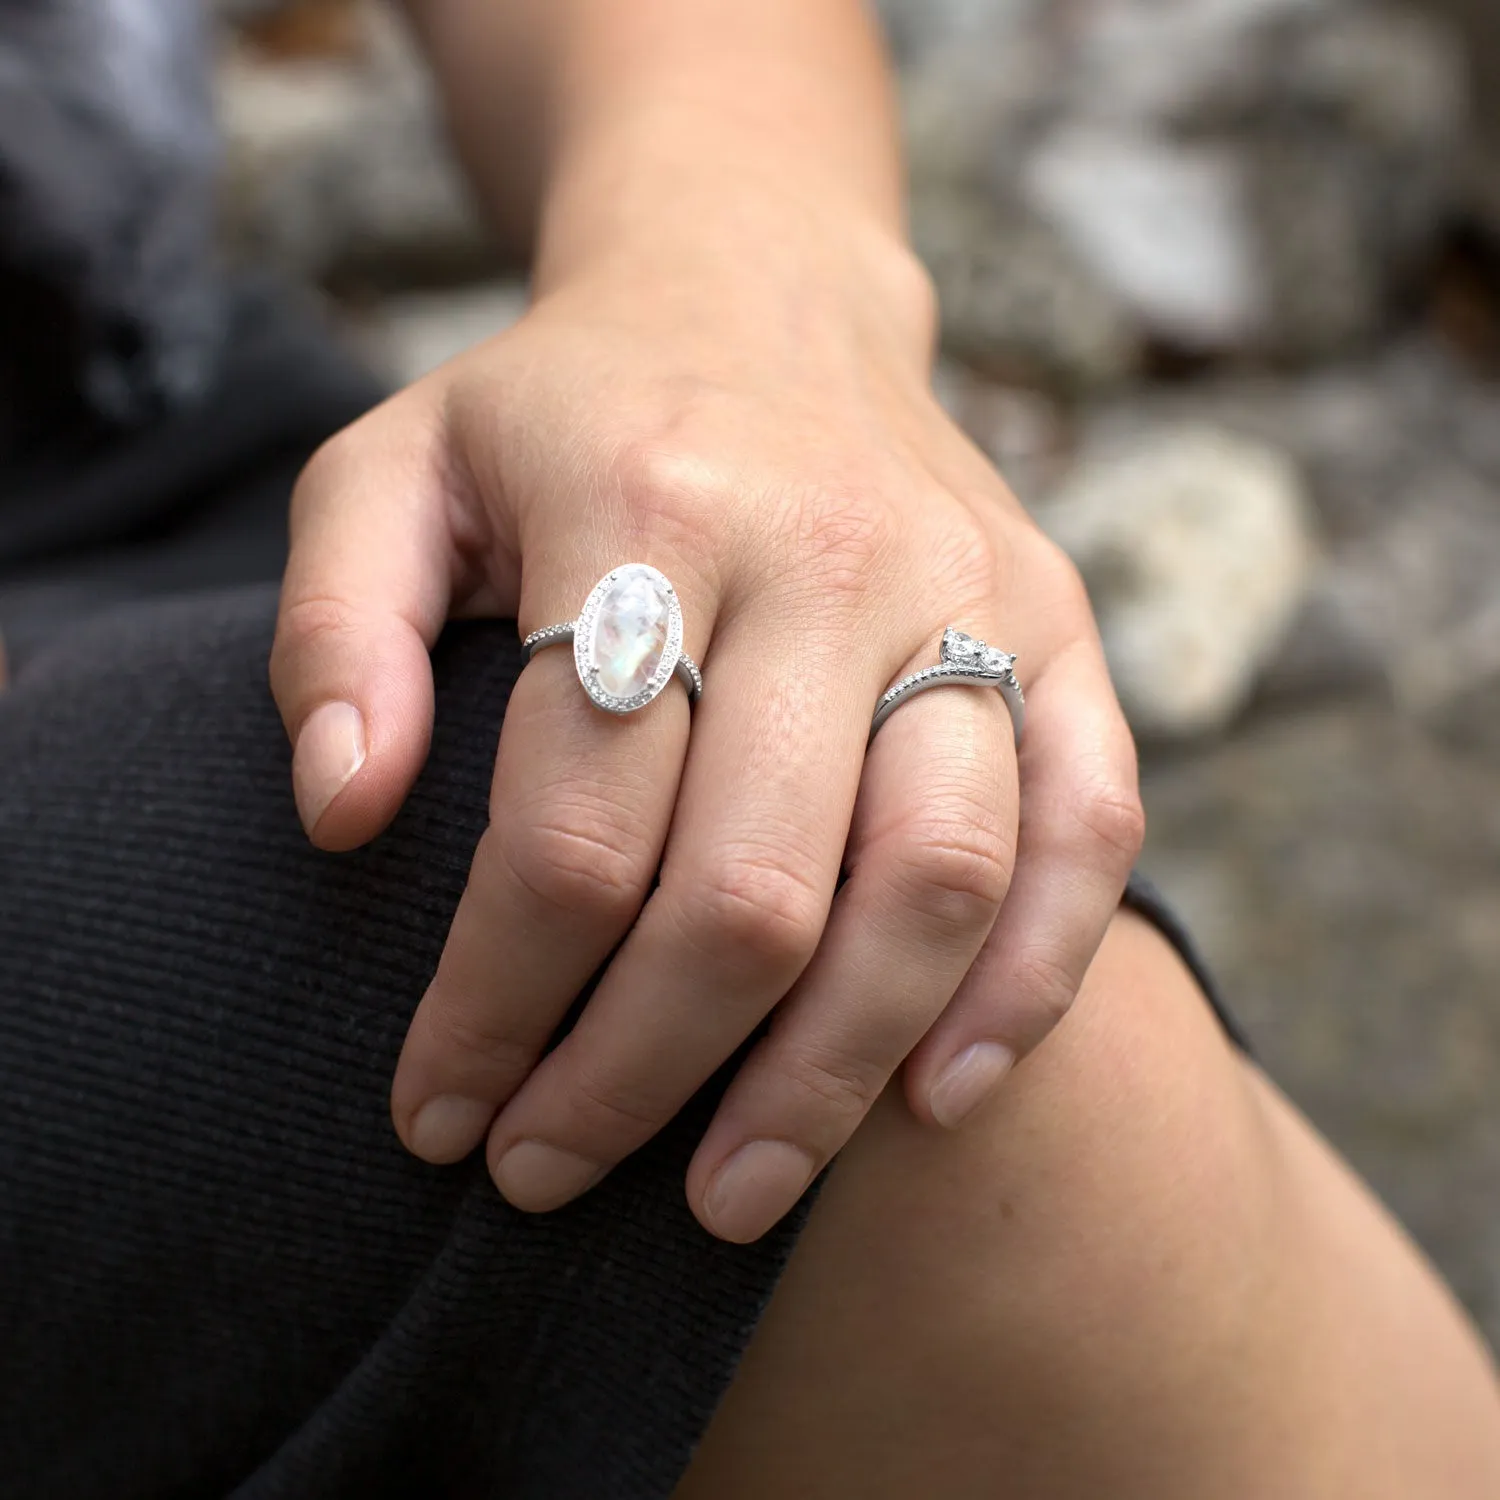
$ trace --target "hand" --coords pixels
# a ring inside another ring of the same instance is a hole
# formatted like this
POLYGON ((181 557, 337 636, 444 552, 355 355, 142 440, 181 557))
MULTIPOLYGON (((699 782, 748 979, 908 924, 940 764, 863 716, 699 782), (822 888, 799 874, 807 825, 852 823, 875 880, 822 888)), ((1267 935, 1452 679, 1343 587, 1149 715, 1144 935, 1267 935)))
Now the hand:
POLYGON ((316 844, 340 850, 368 840, 391 818, 423 761, 433 710, 427 650, 450 614, 516 615, 520 632, 574 617, 590 587, 614 564, 645 560, 675 583, 706 691, 692 715, 676 682, 643 712, 615 718, 588 703, 566 649, 541 651, 515 685, 500 736, 490 815, 437 972, 416 1012, 393 1083, 392 1115, 408 1147, 433 1162, 458 1160, 487 1136, 492 1175, 513 1204, 544 1211, 579 1195, 662 1126, 774 1009, 776 1020, 734 1079, 690 1167, 688 1196, 705 1226, 731 1241, 757 1238, 788 1209, 853 1130, 904 1059, 910 1105, 924 1120, 955 1126, 1066 1011, 1115 907, 1142 835, 1132 743, 1112 692, 1080 579, 933 401, 926 381, 931 305, 921 273, 884 232, 764 196, 758 225, 744 196, 734 217, 686 213, 673 233, 623 243, 543 287, 524 321, 389 401, 325 446, 299 483, 272 680, 291 737, 299 808, 316 844), (897 676, 932 662, 948 623, 1018 653, 1029 718, 1018 763, 1004 701, 994 690, 948 687, 904 704, 864 753, 874 701, 897 676), (542 1056, 569 1003, 619 944, 574 1031, 542 1056))

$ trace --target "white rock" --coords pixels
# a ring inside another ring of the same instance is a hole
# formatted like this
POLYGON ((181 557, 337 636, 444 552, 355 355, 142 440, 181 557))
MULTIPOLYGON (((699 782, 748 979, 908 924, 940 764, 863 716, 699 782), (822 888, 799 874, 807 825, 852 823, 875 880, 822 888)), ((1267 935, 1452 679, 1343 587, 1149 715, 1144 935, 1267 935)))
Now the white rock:
POLYGON ((1254 229, 1249 219, 1239 165, 1233 153, 1212 145, 1181 144, 1159 135, 1089 126, 1066 126, 1043 141, 1025 164, 1023 186, 1028 204, 1059 233, 1093 274, 1155 331, 1196 349, 1230 346, 1248 339, 1263 320, 1266 298, 1256 262, 1254 229))
POLYGON ((1289 460, 1276 449, 1207 427, 1140 433, 1127 443, 1092 451, 1052 500, 1036 508, 1039 521, 1076 561, 1087 580, 1116 686, 1133 727, 1147 735, 1186 736, 1222 728, 1250 697, 1259 668, 1278 650, 1309 583, 1315 551, 1302 482, 1289 460))

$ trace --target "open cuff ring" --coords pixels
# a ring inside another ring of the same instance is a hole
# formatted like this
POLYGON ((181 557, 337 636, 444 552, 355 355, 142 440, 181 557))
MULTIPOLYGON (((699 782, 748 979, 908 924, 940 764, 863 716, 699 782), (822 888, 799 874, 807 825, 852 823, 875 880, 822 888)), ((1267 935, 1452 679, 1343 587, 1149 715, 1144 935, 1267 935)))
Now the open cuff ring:
POLYGON ((522 642, 523 663, 544 647, 572 642, 577 676, 591 700, 600 708, 618 715, 633 712, 656 698, 675 673, 694 703, 702 693, 702 677, 696 664, 682 651, 683 617, 676 590, 659 570, 644 563, 629 563, 610 570, 591 590, 577 619, 532 631, 522 642))
POLYGON ((870 740, 898 706, 916 694, 935 687, 953 684, 997 687, 1005 700, 1013 722, 1015 741, 1019 746, 1024 724, 1024 694, 1014 672, 1016 657, 950 626, 945 631, 941 642, 939 663, 904 677, 885 692, 877 703, 869 735, 870 740))

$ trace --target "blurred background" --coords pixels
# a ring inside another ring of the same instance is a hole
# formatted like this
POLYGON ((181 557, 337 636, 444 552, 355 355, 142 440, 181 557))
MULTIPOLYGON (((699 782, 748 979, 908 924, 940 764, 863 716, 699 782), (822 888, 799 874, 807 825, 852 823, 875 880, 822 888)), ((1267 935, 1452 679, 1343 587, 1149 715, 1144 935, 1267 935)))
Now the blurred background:
MULTIPOLYGON (((1500 86, 1500 4, 1474 0, 885 0, 884 10, 901 67, 916 238, 944 304, 940 396, 1087 574, 1122 697, 1142 739, 1150 835, 1146 866, 1188 915, 1271 1073, 1378 1187, 1500 1342, 1500 86)), ((392 381, 408 380, 520 315, 525 285, 497 261, 447 154, 427 81, 393 17, 365 0, 225 0, 217 74, 218 104, 227 135, 223 220, 236 251, 323 290, 349 334, 392 381)))

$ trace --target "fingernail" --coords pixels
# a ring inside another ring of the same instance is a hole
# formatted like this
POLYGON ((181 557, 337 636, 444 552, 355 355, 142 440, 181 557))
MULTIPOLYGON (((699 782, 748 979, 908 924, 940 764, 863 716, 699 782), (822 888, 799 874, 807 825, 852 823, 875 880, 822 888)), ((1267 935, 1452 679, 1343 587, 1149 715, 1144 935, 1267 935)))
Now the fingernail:
POLYGON ((755 1140, 741 1147, 720 1166, 704 1197, 704 1212, 714 1233, 725 1240, 742 1244, 757 1239, 785 1215, 809 1185, 816 1171, 816 1163, 807 1152, 783 1140, 755 1140))
POLYGON ((936 1122, 947 1129, 955 1128, 978 1108, 1014 1065, 1016 1056, 1009 1048, 997 1043, 985 1041, 973 1044, 952 1060, 933 1085, 929 1095, 929 1106, 936 1122))
POLYGON ((492 1176, 503 1196, 515 1206, 528 1212, 545 1212, 559 1207, 591 1188, 605 1176, 607 1169, 578 1155, 537 1140, 522 1140, 511 1147, 494 1166, 492 1176))
POLYGON ((483 1137, 496 1112, 495 1106, 489 1102, 453 1095, 438 1095, 421 1106, 411 1120, 407 1135, 408 1145, 415 1155, 436 1165, 458 1161, 471 1152, 483 1137))
POLYGON ((367 755, 363 718, 355 705, 341 701, 333 701, 322 705, 307 718, 297 738, 293 759, 293 783, 297 809, 305 829, 311 833, 331 802, 360 768, 367 755))

